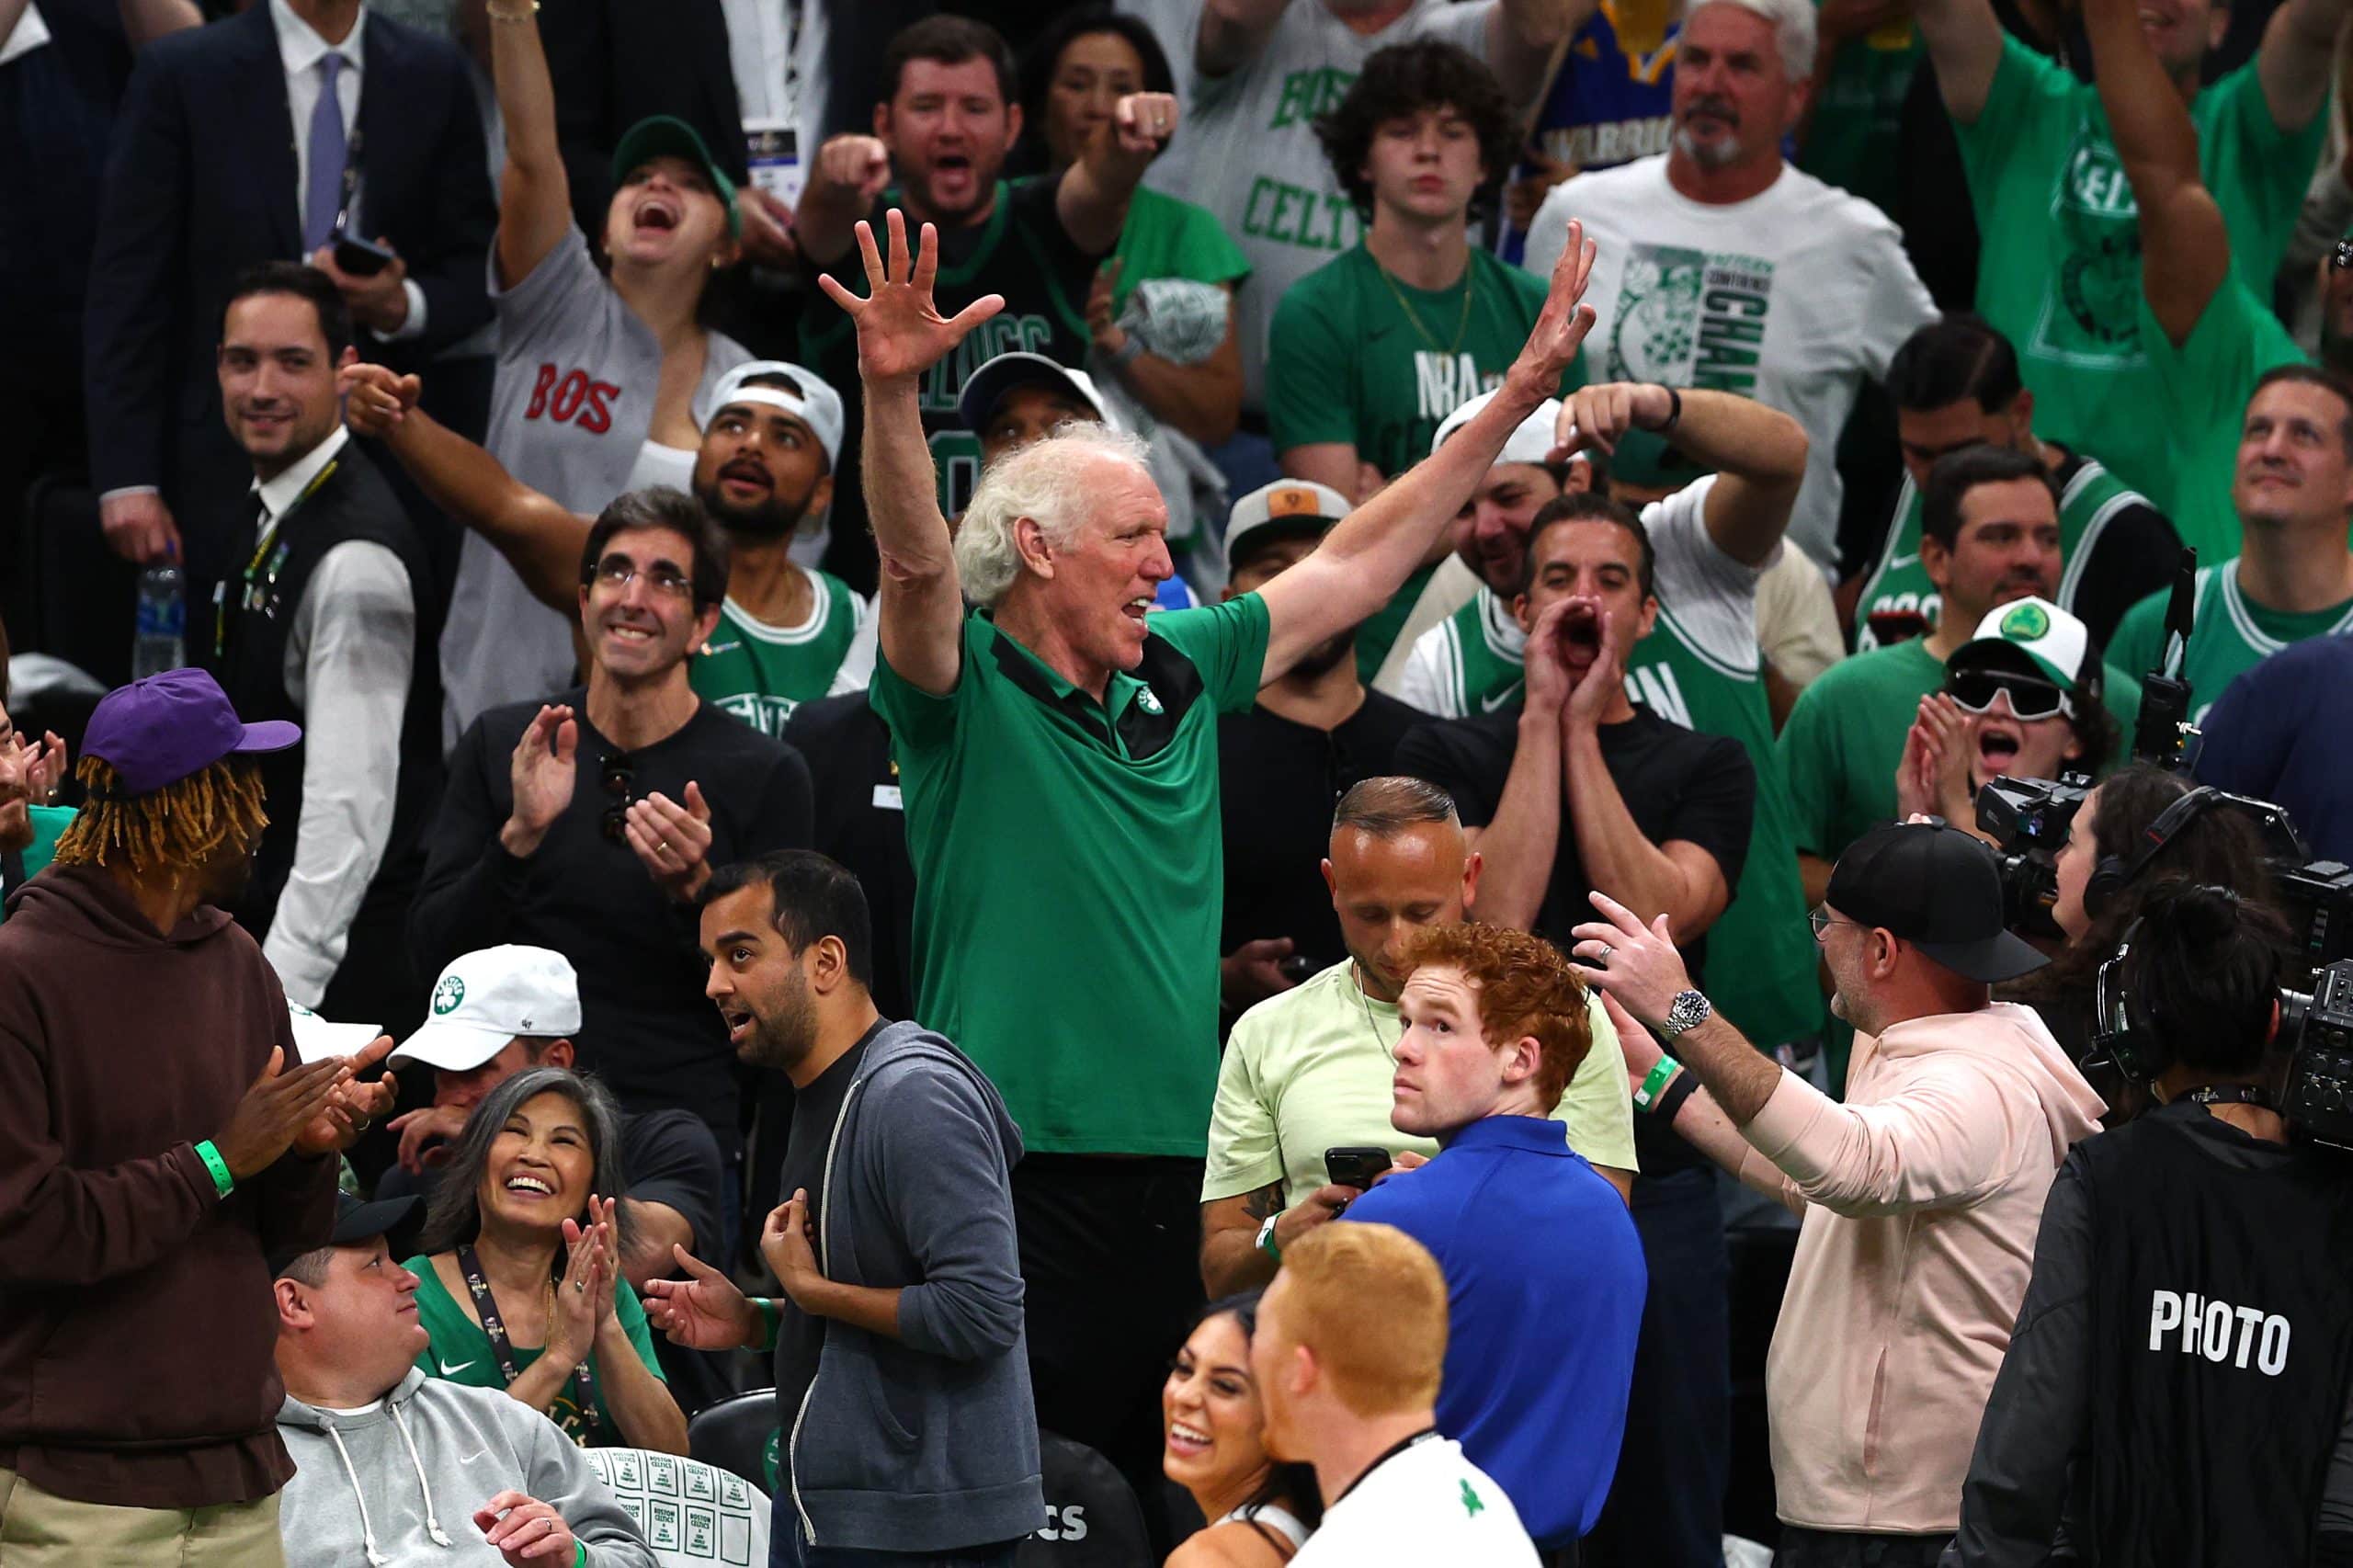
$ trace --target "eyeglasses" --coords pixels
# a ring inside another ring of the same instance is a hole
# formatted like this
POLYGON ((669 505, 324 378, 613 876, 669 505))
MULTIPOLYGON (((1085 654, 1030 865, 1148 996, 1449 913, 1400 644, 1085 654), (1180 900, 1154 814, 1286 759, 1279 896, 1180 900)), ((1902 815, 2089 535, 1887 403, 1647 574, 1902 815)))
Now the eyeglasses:
POLYGON ((587 575, 589 581, 620 592, 642 574, 655 591, 675 598, 689 597, 694 588, 690 578, 666 564, 642 569, 625 555, 608 555, 594 564, 587 575))
POLYGON ((1963 710, 1979 715, 1990 710, 1997 695, 2006 694, 2011 713, 2020 720, 2040 720, 2075 712, 2071 696, 2052 683, 2010 674, 1968 671, 1949 674, 1948 692, 1963 710))
POLYGON ((611 798, 601 817, 601 829, 604 838, 614 843, 626 843, 627 812, 632 801, 634 777, 633 763, 624 753, 605 758, 600 772, 601 788, 611 798))
POLYGON ((1818 905, 1808 913, 1807 919, 1816 944, 1824 941, 1827 928, 1833 925, 1847 925, 1861 928, 1861 923, 1844 919, 1829 915, 1826 906, 1818 905))

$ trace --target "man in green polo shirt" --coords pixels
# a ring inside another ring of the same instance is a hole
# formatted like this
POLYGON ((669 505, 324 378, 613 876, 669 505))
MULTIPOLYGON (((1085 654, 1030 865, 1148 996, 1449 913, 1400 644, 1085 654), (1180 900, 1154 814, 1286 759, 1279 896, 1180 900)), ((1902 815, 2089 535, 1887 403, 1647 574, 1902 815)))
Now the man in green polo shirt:
POLYGON ((1257 591, 1211 608, 1151 615, 1146 610, 1172 570, 1164 538, 1166 513, 1135 444, 1109 432, 1076 429, 1017 450, 984 474, 951 545, 922 429, 919 380, 998 307, 987 297, 943 320, 930 298, 936 258, 928 231, 912 259, 903 215, 892 212, 886 242, 860 225, 868 297, 826 278, 821 286, 855 323, 868 418, 862 472, 882 563, 872 706, 892 731, 916 883, 913 937, 918 1018, 956 1039, 998 1085, 1031 1151, 1014 1176, 1040 1424, 1104 1450, 1133 1475, 1158 1474, 1157 1379, 1200 1295, 1195 1263, 1202 1151, 1215 1077, 1222 876, 1215 716, 1249 708, 1259 687, 1385 603, 1433 548, 1512 430, 1555 386, 1593 321, 1580 302, 1593 255, 1578 235, 1564 254, 1544 311, 1490 409, 1445 449, 1334 527, 1314 553, 1257 591))
MULTIPOLYGON (((2016 345, 2045 431, 2097 455, 2168 513, 2185 540, 2213 559, 2222 553, 2168 488, 2185 434, 2155 407, 2164 376, 2136 312, 2147 267, 2163 259, 2148 227, 2145 195, 2135 224, 2135 157, 2115 100, 2003 30, 1991 0, 1919 0, 1915 12, 1959 140, 1984 246, 1976 305, 2016 345)), ((2271 15, 2255 59, 2203 85, 2206 56, 2221 42, 2231 8, 2213 0, 2171 0, 2157 8, 2120 7, 2120 26, 2133 36, 2129 51, 2145 62, 2133 110, 2189 120, 2173 145, 2202 180, 2244 285, 2267 298, 2299 214, 2321 144, 2336 40, 2348 0, 2287 0, 2271 15)), ((2115 63, 2096 40, 2091 56, 2104 73, 2115 63)))

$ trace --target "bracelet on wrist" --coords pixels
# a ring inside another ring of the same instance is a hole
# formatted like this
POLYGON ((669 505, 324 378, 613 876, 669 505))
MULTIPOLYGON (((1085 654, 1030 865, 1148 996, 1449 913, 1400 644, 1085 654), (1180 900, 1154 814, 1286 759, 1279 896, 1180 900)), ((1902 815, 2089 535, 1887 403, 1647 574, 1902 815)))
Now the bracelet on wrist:
POLYGON ((749 1297, 749 1301, 760 1321, 760 1338, 758 1343, 750 1347, 763 1352, 773 1350, 777 1344, 780 1334, 781 1311, 777 1302, 771 1299, 761 1297, 749 1297))
POLYGON ((1647 1112, 1654 1108, 1671 1079, 1683 1070, 1680 1062, 1670 1055, 1662 1055, 1631 1096, 1637 1108, 1647 1112))
POLYGON ((1671 1125, 1684 1105, 1701 1086, 1696 1074, 1686 1070, 1658 1098, 1649 1114, 1671 1125))
POLYGON ((1281 1211, 1269 1215, 1262 1224, 1258 1233, 1256 1244, 1257 1248, 1279 1265, 1281 1260, 1281 1254, 1277 1241, 1276 1231, 1281 1211))
POLYGON ((225 1199, 234 1188, 233 1176, 212 1141, 207 1140, 195 1143, 194 1151, 211 1176, 218 1198, 225 1199))
POLYGON ((1671 436, 1678 426, 1682 412, 1682 402, 1678 391, 1676 387, 1662 384, 1662 390, 1665 391, 1670 400, 1670 411, 1665 420, 1658 428, 1656 433, 1663 437, 1671 436))

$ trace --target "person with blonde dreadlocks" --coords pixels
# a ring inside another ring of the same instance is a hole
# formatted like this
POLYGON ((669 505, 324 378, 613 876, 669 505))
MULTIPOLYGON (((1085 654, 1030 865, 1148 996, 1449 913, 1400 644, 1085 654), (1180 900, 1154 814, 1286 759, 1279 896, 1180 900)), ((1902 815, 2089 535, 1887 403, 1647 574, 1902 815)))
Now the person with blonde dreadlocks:
POLYGON ((210 675, 176 669, 111 692, 92 714, 76 773, 90 794, 45 869, 12 892, 0 935, 0 1560, 13 1568, 84 1564, 280 1565, 277 1494, 293 1469, 275 1430, 281 1397, 269 1312, 271 1254, 326 1244, 334 1220, 337 1153, 393 1101, 393 1081, 358 1082, 392 1049, 385 1037, 355 1056, 300 1063, 282 989, 257 945, 229 916, 267 821, 254 754, 293 745, 301 732, 290 722, 244 724, 210 675))

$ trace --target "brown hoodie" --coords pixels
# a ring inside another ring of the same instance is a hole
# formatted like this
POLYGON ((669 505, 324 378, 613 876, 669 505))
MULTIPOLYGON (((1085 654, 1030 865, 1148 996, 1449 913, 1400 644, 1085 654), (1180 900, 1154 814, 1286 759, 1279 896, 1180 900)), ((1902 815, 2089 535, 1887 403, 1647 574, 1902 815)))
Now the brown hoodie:
POLYGON ((276 1046, 298 1061, 281 987, 255 942, 220 909, 201 907, 165 937, 104 870, 54 866, 13 893, 0 932, 0 1464, 58 1496, 107 1505, 176 1509, 255 1501, 273 1494, 292 1472, 274 1426, 283 1392, 273 1361, 276 1327, 266 1255, 281 1244, 324 1244, 333 1220, 335 1162, 290 1155, 222 1200, 193 1143, 219 1135, 276 1046))

